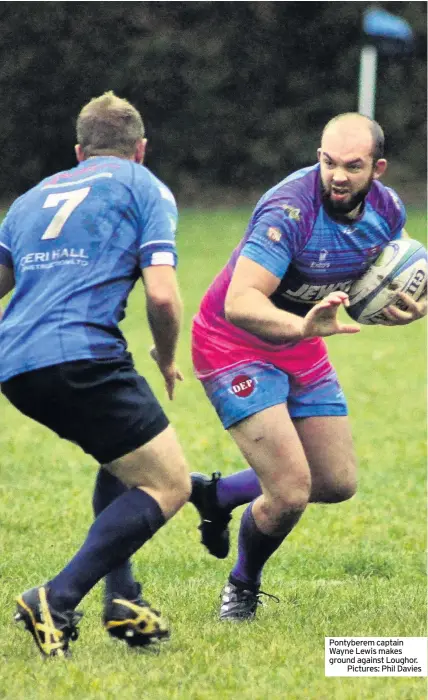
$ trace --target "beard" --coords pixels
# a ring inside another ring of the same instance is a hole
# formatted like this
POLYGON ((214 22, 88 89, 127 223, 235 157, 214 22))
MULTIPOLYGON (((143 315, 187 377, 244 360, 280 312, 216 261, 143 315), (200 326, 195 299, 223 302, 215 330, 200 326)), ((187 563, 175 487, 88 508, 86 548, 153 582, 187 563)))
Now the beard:
POLYGON ((321 178, 320 181, 321 197, 323 206, 330 217, 336 219, 347 218, 347 215, 358 207, 362 205, 371 188, 373 181, 373 177, 371 176, 365 185, 359 190, 352 195, 348 201, 336 202, 331 199, 331 190, 328 190, 324 185, 321 178))

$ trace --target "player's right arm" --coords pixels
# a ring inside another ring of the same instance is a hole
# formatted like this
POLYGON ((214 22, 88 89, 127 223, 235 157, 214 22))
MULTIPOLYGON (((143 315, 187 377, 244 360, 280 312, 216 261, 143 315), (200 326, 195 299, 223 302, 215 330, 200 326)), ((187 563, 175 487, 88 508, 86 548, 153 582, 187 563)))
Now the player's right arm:
MULTIPOLYGON (((15 279, 13 267, 13 262, 11 252, 11 234, 9 224, 10 217, 6 216, 0 228, 0 300, 14 288, 15 284, 15 279)), ((0 320, 3 314, 1 307, 0 306, 0 320)))
POLYGON ((348 304, 348 295, 343 292, 333 292, 311 309, 305 317, 300 317, 292 313, 276 308, 269 298, 276 290, 281 280, 259 264, 241 255, 237 262, 225 300, 225 312, 227 320, 233 324, 265 340, 278 343, 293 342, 312 337, 324 337, 336 334, 359 332, 359 326, 352 324, 341 324, 336 317, 339 306, 348 304))
POLYGON ((269 298, 276 290, 281 280, 260 264, 243 256, 239 256, 228 290, 225 301, 225 317, 231 323, 266 340, 275 342, 296 341, 303 339, 303 319, 294 314, 276 308, 269 298))
POLYGON ((0 299, 1 299, 12 290, 15 285, 15 281, 14 274, 12 269, 0 263, 0 299))
MULTIPOLYGON (((12 269, 0 263, 0 299, 1 299, 12 290, 15 285, 15 281, 14 274, 12 269)), ((3 315, 3 310, 0 305, 0 321, 3 315)))

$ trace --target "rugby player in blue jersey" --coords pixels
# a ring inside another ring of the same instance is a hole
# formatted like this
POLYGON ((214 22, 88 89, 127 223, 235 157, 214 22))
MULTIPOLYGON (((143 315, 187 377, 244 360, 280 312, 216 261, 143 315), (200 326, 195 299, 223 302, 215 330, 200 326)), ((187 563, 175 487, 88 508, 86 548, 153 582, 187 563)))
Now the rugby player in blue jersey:
POLYGON ((48 177, 13 203, 0 229, 0 299, 15 288, 0 325, 0 379, 3 393, 19 410, 79 446, 100 464, 93 497, 95 520, 82 547, 62 571, 47 582, 18 595, 16 619, 23 621, 44 656, 63 656, 69 652, 69 642, 77 637, 79 617, 76 606, 100 579, 106 577, 104 620, 106 631, 133 646, 142 646, 169 636, 163 619, 142 597, 140 585, 134 578, 129 559, 189 499, 190 481, 184 456, 172 427, 145 379, 137 373, 118 324, 124 317, 128 295, 141 276, 144 283, 148 320, 154 341, 152 354, 163 376, 169 398, 173 398, 176 380, 183 378, 174 360, 181 319, 181 302, 175 274, 176 257, 175 238, 177 211, 171 191, 142 164, 146 143, 141 115, 130 103, 109 92, 90 101, 79 113, 77 124, 76 168, 48 177))
MULTIPOLYGON (((257 204, 243 239, 204 296, 192 328, 194 369, 220 419, 251 468, 224 478, 192 474, 192 501, 201 517, 202 542, 213 555, 223 559, 229 551, 228 522, 235 507, 249 502, 241 520, 237 559, 222 593, 221 620, 253 620, 260 597, 262 568, 302 516, 308 502, 337 503, 352 497, 356 489, 356 463, 344 395, 327 354, 323 336, 358 333, 358 325, 341 323, 337 316, 338 309, 349 302, 347 293, 353 281, 362 275, 388 242, 403 235, 406 211, 395 192, 378 181, 388 165, 383 157, 384 137, 380 125, 366 117, 352 113, 333 118, 323 132, 318 164, 296 172, 268 191, 257 204)), ((416 303, 407 294, 402 296, 407 312, 391 306, 387 312, 390 321, 398 325, 409 323, 426 314, 426 298, 416 303)))

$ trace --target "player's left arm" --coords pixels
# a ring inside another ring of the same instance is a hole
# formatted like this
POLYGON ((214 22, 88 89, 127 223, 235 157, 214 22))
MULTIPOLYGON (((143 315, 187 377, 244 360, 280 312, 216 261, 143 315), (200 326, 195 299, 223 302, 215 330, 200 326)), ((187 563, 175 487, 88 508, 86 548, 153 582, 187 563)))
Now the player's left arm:
MULTIPOLYGON (((425 293, 416 301, 409 295, 403 292, 399 293, 400 298, 406 306, 406 310, 401 309, 394 305, 386 308, 383 313, 394 325, 407 325, 418 319, 424 318, 427 314, 427 289, 425 286, 425 293)), ((410 239, 408 232, 403 228, 401 232, 400 239, 410 239)))
MULTIPOLYGON (((425 291, 421 297, 416 301, 409 295, 403 292, 399 293, 400 298, 406 306, 406 310, 401 309, 394 305, 386 308, 383 312, 386 317, 395 325, 407 325, 418 319, 424 318, 427 314, 427 289, 425 286, 425 291)), ((411 238, 404 227, 401 232, 400 238, 405 240, 411 238)))
POLYGON ((390 306, 383 310, 384 315, 395 325, 407 325, 426 316, 427 314, 427 289, 425 289, 424 295, 416 301, 409 295, 403 292, 399 292, 399 296, 406 306, 406 310, 403 310, 394 305, 390 306))
MULTIPOLYGON (((427 287, 424 293, 416 302, 411 296, 403 292, 398 293, 400 298, 406 306, 405 310, 401 309, 394 305, 386 308, 383 312, 390 322, 396 325, 407 325, 416 320, 423 318, 427 315, 427 287)), ((394 192, 392 198, 398 211, 398 218, 397 225, 399 232, 395 237, 406 240, 411 238, 404 226, 406 222, 406 217, 404 205, 394 192)), ((389 190, 391 194, 393 190, 389 190)))

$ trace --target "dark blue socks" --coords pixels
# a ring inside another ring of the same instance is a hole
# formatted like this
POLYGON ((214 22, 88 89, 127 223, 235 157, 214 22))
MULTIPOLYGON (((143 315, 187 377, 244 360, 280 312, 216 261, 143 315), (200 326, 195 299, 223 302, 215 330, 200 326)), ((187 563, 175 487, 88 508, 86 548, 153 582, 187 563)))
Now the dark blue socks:
POLYGON ((217 484, 216 491, 217 501, 220 507, 224 508, 230 511, 236 507, 254 501, 262 492, 259 480, 254 470, 250 468, 232 475, 220 478, 217 484))
POLYGON ((123 493, 101 512, 94 522, 81 549, 59 574, 48 583, 49 589, 48 598, 53 607, 58 610, 66 610, 73 609, 95 584, 107 574, 125 563, 128 558, 133 554, 166 522, 159 505, 149 494, 138 488, 131 488, 123 493))
MULTIPOLYGON (((238 557, 234 567, 230 575, 230 581, 236 585, 243 584, 250 590, 257 592, 260 585, 262 569, 265 563, 281 544, 288 533, 277 536, 266 535, 259 530, 252 514, 252 502, 244 512, 241 521, 238 543, 238 557)), ((294 518, 290 530, 297 520, 294 518)))
MULTIPOLYGON (((107 574, 105 578, 105 595, 106 599, 111 599, 115 597, 120 597, 132 600, 136 598, 138 594, 138 587, 133 576, 131 563, 128 558, 123 564, 107 574)), ((128 490, 124 483, 105 469, 101 467, 97 476, 93 496, 93 509, 96 517, 119 496, 128 490)))

